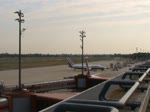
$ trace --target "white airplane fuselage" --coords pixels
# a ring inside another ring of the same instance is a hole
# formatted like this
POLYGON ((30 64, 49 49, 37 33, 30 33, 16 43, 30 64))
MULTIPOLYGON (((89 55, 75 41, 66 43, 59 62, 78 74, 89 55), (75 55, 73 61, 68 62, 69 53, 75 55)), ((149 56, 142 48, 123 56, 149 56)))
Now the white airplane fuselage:
MULTIPOLYGON (((74 64, 72 60, 69 58, 67 58, 69 67, 76 69, 82 69, 82 64, 74 64)), ((99 69, 102 70, 106 69, 106 67, 102 65, 89 65, 89 70, 95 70, 99 69)), ((84 63, 83 65, 83 69, 86 70, 87 70, 87 67, 84 63)))

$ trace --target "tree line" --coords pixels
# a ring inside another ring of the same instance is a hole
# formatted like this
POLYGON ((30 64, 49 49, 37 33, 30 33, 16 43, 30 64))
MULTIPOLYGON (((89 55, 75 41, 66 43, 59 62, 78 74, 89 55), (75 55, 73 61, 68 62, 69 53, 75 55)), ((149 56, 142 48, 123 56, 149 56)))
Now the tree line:
MULTIPOLYGON (((139 59, 150 59, 150 53, 144 53, 138 52, 140 53, 126 54, 115 54, 117 53, 113 54, 86 54, 83 56, 87 57, 85 56, 90 57, 112 57, 110 58, 119 57, 124 58, 139 59)), ((81 54, 45 54, 36 53, 32 54, 23 54, 20 56, 24 57, 28 57, 26 58, 30 57, 32 58, 33 57, 81 57, 81 54)), ((13 58, 18 57, 18 54, 3 53, 1 53, 0 56, 0 58, 13 58)))

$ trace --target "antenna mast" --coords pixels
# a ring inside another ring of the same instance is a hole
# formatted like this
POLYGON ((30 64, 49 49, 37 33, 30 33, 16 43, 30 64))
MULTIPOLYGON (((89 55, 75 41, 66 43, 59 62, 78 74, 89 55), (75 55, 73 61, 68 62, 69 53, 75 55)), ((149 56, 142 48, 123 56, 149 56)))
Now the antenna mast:
POLYGON ((19 11, 13 12, 17 14, 18 14, 19 18, 18 18, 14 20, 19 22, 19 89, 21 90, 22 89, 21 84, 21 39, 22 31, 23 33, 25 29, 23 29, 25 28, 21 29, 21 23, 24 23, 25 21, 25 20, 21 18, 25 16, 24 15, 21 11, 20 9, 19 11))
POLYGON ((82 50, 82 75, 84 75, 84 70, 83 66, 84 62, 83 64, 84 56, 84 37, 86 37, 85 32, 86 34, 86 32, 82 30, 83 31, 79 31, 81 39, 80 37, 80 39, 82 43, 82 45, 80 46, 82 50))

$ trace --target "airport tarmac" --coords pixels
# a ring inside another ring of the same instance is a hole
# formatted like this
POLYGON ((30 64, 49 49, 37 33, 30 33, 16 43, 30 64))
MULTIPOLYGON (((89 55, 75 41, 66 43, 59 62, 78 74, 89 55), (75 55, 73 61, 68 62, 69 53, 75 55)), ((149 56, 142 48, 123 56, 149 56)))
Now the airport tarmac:
MULTIPOLYGON (((64 78, 65 77, 73 76, 81 73, 81 70, 74 70, 68 67, 68 65, 62 65, 60 66, 44 67, 36 68, 22 69, 22 75, 21 82, 24 83, 29 83, 45 81, 58 80, 60 80, 64 78)), ((17 70, 9 70, 5 71, 0 71, 0 80, 3 80, 5 86, 10 85, 18 85, 18 77, 19 71, 17 70)), ((113 71, 109 69, 107 69, 103 71, 99 70, 95 71, 90 72, 93 73, 99 74, 100 77, 104 77, 111 78, 124 72, 129 70, 129 67, 125 67, 125 68, 120 69, 117 71, 113 71)), ((104 65, 108 67, 110 67, 110 63, 116 64, 115 63, 118 61, 115 60, 111 61, 105 61, 93 62, 89 64, 100 64, 104 65)), ((85 72, 86 74, 86 71, 85 72)))

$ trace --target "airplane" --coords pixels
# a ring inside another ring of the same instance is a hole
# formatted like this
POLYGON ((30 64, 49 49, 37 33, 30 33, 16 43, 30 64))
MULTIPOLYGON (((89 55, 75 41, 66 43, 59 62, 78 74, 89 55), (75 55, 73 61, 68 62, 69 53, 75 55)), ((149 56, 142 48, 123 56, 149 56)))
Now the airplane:
MULTIPOLYGON (((82 69, 82 65, 80 64, 74 64, 74 62, 69 58, 67 58, 69 67, 74 68, 74 70, 77 69, 82 69)), ((89 65, 89 70, 95 70, 99 69, 103 71, 105 68, 106 70, 106 67, 102 65, 89 65)), ((87 67, 84 63, 83 68, 86 72, 87 68, 87 67)))
MULTIPOLYGON (((102 78, 98 76, 101 74, 99 73, 95 74, 91 74, 90 69, 88 63, 88 59, 86 57, 85 62, 86 71, 87 71, 85 75, 92 78, 102 78)), ((74 76, 64 77, 64 79, 73 79, 75 75, 74 76)), ((108 80, 108 78, 103 78, 104 80, 108 80)), ((70 57, 68 60, 72 61, 71 60, 70 57)))

